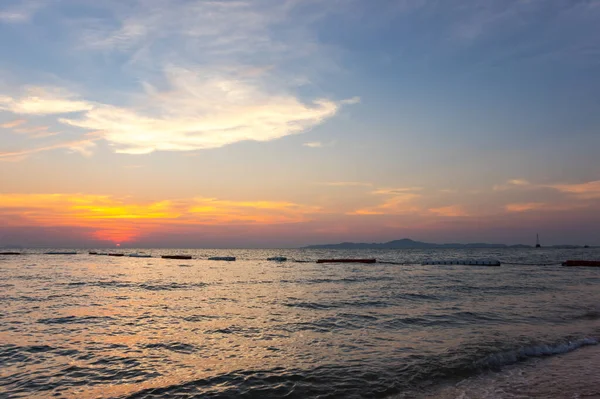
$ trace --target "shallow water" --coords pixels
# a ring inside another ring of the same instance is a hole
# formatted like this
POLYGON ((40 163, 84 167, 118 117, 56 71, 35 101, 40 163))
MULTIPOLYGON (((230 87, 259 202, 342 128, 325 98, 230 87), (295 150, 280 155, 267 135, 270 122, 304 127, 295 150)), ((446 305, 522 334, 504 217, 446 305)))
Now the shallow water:
POLYGON ((0 259, 0 396, 36 398, 59 397, 71 398, 250 397, 406 397, 453 394, 439 389, 488 375, 488 371, 509 370, 512 364, 541 364, 538 358, 568 352, 570 357, 582 353, 600 337, 600 268, 566 268, 558 265, 562 260, 580 258, 600 260, 600 250, 507 250, 366 251, 250 250, 150 250, 152 254, 187 253, 204 259, 210 256, 238 256, 237 262, 100 257, 83 254, 68 256, 35 254, 0 259), (277 255, 308 261, 323 257, 375 257, 384 261, 414 264, 324 264, 293 262, 279 263, 262 260, 277 255), (499 267, 452 266, 419 266, 424 259, 497 258, 510 264, 499 267), (551 264, 544 267, 524 264, 551 264))

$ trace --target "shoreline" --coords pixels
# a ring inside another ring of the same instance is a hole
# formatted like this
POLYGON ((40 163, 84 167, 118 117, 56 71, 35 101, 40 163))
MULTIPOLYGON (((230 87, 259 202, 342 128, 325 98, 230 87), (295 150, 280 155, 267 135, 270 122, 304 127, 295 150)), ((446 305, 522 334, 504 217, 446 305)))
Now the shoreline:
POLYGON ((532 359, 505 367, 499 371, 491 371, 453 383, 445 384, 431 391, 415 395, 420 399, 448 399, 453 398, 476 399, 545 398, 565 399, 570 398, 589 397, 600 398, 600 345, 596 344, 579 348, 571 352, 532 359))

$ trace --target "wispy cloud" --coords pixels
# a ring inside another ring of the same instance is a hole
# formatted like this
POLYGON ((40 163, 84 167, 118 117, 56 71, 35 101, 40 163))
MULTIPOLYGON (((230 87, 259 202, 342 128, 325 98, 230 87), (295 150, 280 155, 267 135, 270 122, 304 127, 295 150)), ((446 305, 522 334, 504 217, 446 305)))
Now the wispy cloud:
POLYGON ((361 102, 361 98, 357 96, 356 96, 349 99, 343 100, 340 102, 343 104, 353 105, 354 104, 358 104, 361 102))
POLYGON ((20 161, 33 154, 59 149, 66 149, 87 156, 91 156, 91 151, 96 145, 95 141, 99 139, 94 137, 80 140, 76 140, 68 141, 41 147, 32 148, 20 150, 0 152, 0 161, 20 161))
POLYGON ((335 187, 368 187, 372 186, 372 183, 363 182, 349 181, 341 181, 337 182, 320 182, 316 184, 335 187))
POLYGON ((302 145, 308 147, 313 148, 321 148, 325 145, 321 142, 315 141, 317 142, 307 142, 302 145))
POLYGON ((542 202, 530 202, 528 203, 519 203, 507 204, 505 207, 506 211, 511 212, 523 212, 542 209, 546 206, 546 204, 542 202))
POLYGON ((578 198, 583 199, 593 199, 600 198, 600 180, 599 180, 576 184, 561 184, 547 185, 543 187, 552 188, 566 194, 572 195, 578 198))
POLYGON ((414 187, 410 187, 388 188, 380 188, 376 190, 372 191, 372 194, 379 195, 402 195, 406 193, 414 193, 423 190, 423 187, 420 187, 416 186, 414 187))
POLYGON ((350 215, 396 215, 417 214, 422 212, 422 206, 416 202, 423 196, 416 193, 406 192, 404 193, 399 193, 389 197, 382 203, 378 205, 359 209, 348 213, 350 215))
POLYGON ((23 134, 28 136, 32 138, 42 138, 54 136, 59 134, 59 132, 51 131, 49 126, 33 126, 31 127, 14 129, 13 131, 14 133, 23 134))
POLYGON ((25 119, 17 119, 12 121, 4 123, 5 124, 0 124, 0 128, 11 129, 19 126, 27 122, 25 119))
POLYGON ((519 188, 532 187, 533 185, 528 181, 524 179, 511 179, 506 182, 507 183, 495 185, 493 187, 494 192, 495 191, 504 191, 519 188))
POLYGON ((469 215, 464 209, 464 208, 458 205, 449 205, 451 206, 446 206, 428 209, 429 212, 435 215, 445 217, 464 217, 469 215))
POLYGON ((52 87, 30 87, 25 88, 23 95, 18 97, 13 97, 5 95, 0 95, 0 110, 8 111, 17 114, 41 115, 64 114, 91 110, 95 107, 92 104, 80 99, 74 94, 60 88, 52 87))
MULTIPOLYGON (((216 148, 246 140, 269 141, 302 132, 315 126, 336 114, 341 103, 321 98, 307 104, 284 92, 275 94, 268 91, 255 81, 179 68, 172 67, 167 70, 169 89, 161 91, 146 83, 146 94, 133 106, 129 108, 82 100, 76 95, 65 90, 29 87, 24 96, 17 98, 6 96, 0 97, 0 108, 18 114, 31 114, 42 115, 79 113, 79 116, 58 118, 60 123, 87 130, 102 132, 103 138, 115 146, 117 152, 131 154, 142 154, 160 150, 183 151, 216 148)), ((311 143, 313 147, 321 144, 311 143)))
POLYGON ((21 23, 29 21, 34 14, 40 9, 44 6, 44 2, 37 0, 21 0, 16 5, 4 8, 0 8, 0 22, 11 23, 21 23))

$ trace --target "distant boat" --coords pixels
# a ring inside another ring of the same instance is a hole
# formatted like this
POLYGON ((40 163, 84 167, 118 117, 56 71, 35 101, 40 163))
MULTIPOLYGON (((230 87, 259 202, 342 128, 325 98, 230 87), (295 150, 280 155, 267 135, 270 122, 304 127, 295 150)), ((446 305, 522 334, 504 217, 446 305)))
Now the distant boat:
POLYGON ((541 246, 539 238, 539 234, 536 234, 536 243, 535 247, 538 248, 542 247, 541 246))
POLYGON ((72 255, 79 254, 75 251, 50 251, 45 253, 47 255, 72 255))
POLYGON ((150 258, 153 256, 149 254, 145 254, 133 253, 128 255, 129 257, 142 258, 150 258))
POLYGON ((226 256, 222 256, 224 257, 209 257, 208 260, 219 261, 236 261, 236 257, 226 256))
POLYGON ((98 255, 98 252, 94 251, 89 251, 89 254, 92 255, 98 255))
POLYGON ((108 256, 118 257, 122 257, 126 254, 120 253, 108 253, 108 256))
POLYGON ((277 256, 275 257, 270 257, 266 259, 269 261, 273 261, 282 262, 287 261, 287 258, 282 256, 277 256))
POLYGON ((317 263, 370 263, 377 263, 376 259, 319 259, 318 258, 317 263))
POLYGON ((0 252, 0 255, 21 255, 21 253, 19 252, 0 252))
POLYGON ((162 258, 165 259, 174 259, 187 260, 192 259, 192 256, 190 255, 162 255, 162 258))

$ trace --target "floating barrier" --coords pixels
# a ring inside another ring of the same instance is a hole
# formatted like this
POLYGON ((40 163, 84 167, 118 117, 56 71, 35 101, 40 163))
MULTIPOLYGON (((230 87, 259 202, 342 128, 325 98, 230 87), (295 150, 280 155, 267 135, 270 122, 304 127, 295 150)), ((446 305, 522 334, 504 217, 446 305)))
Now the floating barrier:
POLYGON ((149 254, 143 254, 131 253, 133 254, 126 255, 129 257, 140 258, 150 258, 153 256, 149 254))
POLYGON ((0 252, 0 255, 21 255, 21 253, 19 252, 0 252))
POLYGON ((377 263, 376 259, 318 259, 316 263, 377 263))
POLYGON ((50 251, 45 253, 47 255, 74 255, 79 254, 75 251, 50 251))
POLYGON ((421 264, 424 265, 459 265, 480 266, 500 266, 501 262, 497 260, 438 260, 431 261, 426 261, 421 264))
POLYGON ((590 267, 600 267, 600 261, 596 261, 576 260, 568 260, 562 263, 563 266, 577 267, 575 266, 590 267))
POLYGON ((219 261, 236 261, 236 257, 224 256, 226 257, 209 257, 208 260, 219 261))
POLYGON ((187 260, 192 259, 192 256, 190 255, 162 255, 162 258, 165 259, 172 259, 187 260))
POLYGON ((287 257, 277 256, 275 257, 270 257, 266 259, 269 261, 273 261, 282 262, 287 261, 287 257))

